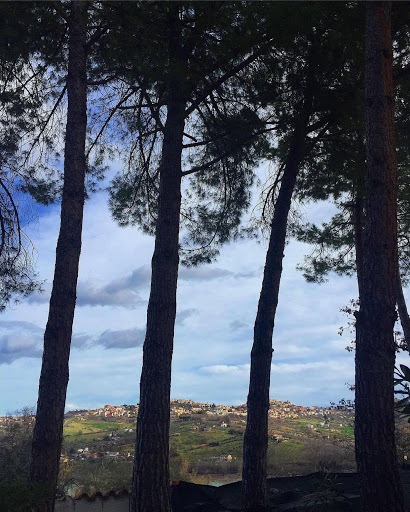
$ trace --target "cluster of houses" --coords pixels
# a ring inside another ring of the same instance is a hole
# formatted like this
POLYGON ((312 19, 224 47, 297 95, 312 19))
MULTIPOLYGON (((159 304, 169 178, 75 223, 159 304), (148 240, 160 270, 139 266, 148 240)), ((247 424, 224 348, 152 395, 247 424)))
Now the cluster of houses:
MULTIPOLYGON (((246 417, 247 411, 246 404, 235 406, 218 405, 206 403, 201 403, 190 400, 173 400, 171 403, 171 417, 177 418, 177 417, 195 414, 205 414, 209 416, 216 416, 229 415, 242 416, 246 417)), ((293 419, 309 416, 318 416, 330 411, 330 408, 325 408, 314 406, 307 407, 295 405, 288 401, 284 402, 271 399, 270 404, 269 416, 272 418, 288 418, 293 419)))
POLYGON ((75 453, 63 454, 61 455, 60 460, 62 463, 66 463, 70 461, 77 460, 100 459, 104 458, 111 459, 119 459, 132 460, 133 454, 130 452, 123 452, 121 453, 117 451, 107 451, 91 452, 88 447, 78 449, 75 453))
MULTIPOLYGON (((225 416, 231 414, 246 417, 246 413, 247 409, 246 404, 235 406, 219 405, 208 403, 202 403, 184 399, 171 400, 171 418, 177 419, 182 416, 198 414, 205 414, 209 416, 225 416)), ((294 419, 302 417, 322 415, 333 410, 354 411, 354 404, 349 402, 342 404, 333 404, 328 408, 313 406, 308 407, 295 405, 288 401, 283 402, 279 400, 270 399, 269 418, 287 418, 294 419)), ((108 404, 103 407, 89 410, 75 411, 68 412, 67 416, 74 416, 79 419, 92 415, 92 416, 108 418, 131 418, 136 419, 138 412, 138 405, 110 405, 108 404)), ((10 416, 5 417, 0 417, 0 427, 8 421, 20 419, 10 416)))
POLYGON ((181 416, 196 414, 205 414, 211 416, 222 416, 230 414, 241 415, 246 416, 246 405, 235 406, 219 405, 208 403, 202 403, 184 399, 180 399, 176 400, 171 400, 171 418, 177 418, 181 416))
POLYGON ((286 418, 295 419, 303 417, 312 416, 316 416, 325 414, 330 411, 330 408, 324 408, 316 406, 309 406, 307 407, 303 406, 295 405, 288 401, 284 402, 277 400, 270 399, 269 418, 286 418))
POLYGON ((3 427, 8 426, 12 424, 21 424, 23 420, 26 425, 33 425, 35 420, 35 415, 33 414, 28 414, 23 416, 19 415, 14 415, 0 416, 0 427, 3 427))
MULTIPOLYGON (((205 414, 209 416, 225 416, 231 414, 246 417, 247 409, 246 404, 235 406, 219 405, 208 403, 202 403, 184 399, 171 400, 171 418, 177 419, 182 416, 188 416, 198 414, 205 414)), ((349 409, 353 407, 350 404, 345 406, 337 406, 326 408, 311 406, 307 407, 303 406, 295 405, 288 401, 283 402, 279 400, 270 399, 270 404, 269 417, 274 418, 293 419, 310 416, 315 416, 322 415, 334 409, 349 409)), ((138 405, 106 405, 103 407, 86 411, 78 412, 77 417, 89 415, 108 418, 136 418, 138 411, 138 405)))
POLYGON ((104 407, 96 409, 89 410, 87 414, 100 417, 113 418, 132 418, 136 416, 138 412, 138 405, 122 405, 118 406, 112 405, 105 405, 104 407))

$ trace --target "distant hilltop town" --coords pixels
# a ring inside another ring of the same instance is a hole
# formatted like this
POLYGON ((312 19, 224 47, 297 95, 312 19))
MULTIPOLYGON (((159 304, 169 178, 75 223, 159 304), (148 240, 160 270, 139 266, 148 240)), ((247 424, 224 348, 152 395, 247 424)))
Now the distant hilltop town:
MULTIPOLYGON (((205 403, 184 399, 175 399, 170 401, 170 417, 171 421, 170 438, 171 447, 183 457, 191 456, 190 463, 195 471, 207 464, 213 472, 218 465, 228 464, 231 468, 231 476, 239 477, 243 439, 246 423, 247 405, 218 405, 214 403, 205 403)), ((61 463, 67 463, 101 458, 129 461, 133 460, 133 445, 135 441, 135 426, 139 409, 138 405, 108 405, 90 410, 73 410, 66 413, 64 423, 64 451, 61 455, 61 463)), ((352 403, 344 401, 325 407, 295 405, 289 401, 272 400, 270 401, 269 420, 269 442, 278 443, 295 442, 301 444, 307 439, 316 439, 321 443, 336 439, 352 441, 354 412, 352 403)), ((32 410, 27 410, 24 415, 8 416, 0 419, 0 434, 13 426, 13 422, 22 422, 31 429, 35 419, 32 410)))
MULTIPOLYGON (((191 400, 183 399, 173 399, 171 402, 171 418, 177 418, 184 416, 199 414, 205 414, 211 416, 223 416, 231 414, 238 416, 246 416, 247 412, 246 404, 235 406, 219 405, 208 403, 202 403, 191 400)), ((271 399, 270 401, 269 418, 286 419, 284 418, 294 419, 302 417, 322 415, 335 409, 344 410, 353 410, 354 406, 351 403, 339 405, 332 405, 326 408, 315 406, 306 406, 295 405, 288 401, 283 402, 279 400, 271 399)), ((106 405, 100 408, 88 410, 78 410, 66 412, 66 417, 89 415, 108 418, 132 418, 136 416, 138 412, 138 405, 106 405)))

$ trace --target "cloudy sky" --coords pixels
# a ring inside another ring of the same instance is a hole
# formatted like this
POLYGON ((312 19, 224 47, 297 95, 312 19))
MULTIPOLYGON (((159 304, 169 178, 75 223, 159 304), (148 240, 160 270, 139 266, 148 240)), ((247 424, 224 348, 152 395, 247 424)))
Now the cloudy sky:
MULTIPOLYGON (((150 263, 153 247, 153 239, 140 233, 136 228, 121 228, 110 218, 105 192, 94 196, 87 202, 70 368, 67 408, 91 408, 108 404, 137 403, 147 303, 150 280, 150 263)), ((180 268, 173 368, 172 397, 228 404, 240 404, 246 401, 253 325, 261 283, 266 244, 253 241, 241 241, 225 247, 216 263, 193 269, 180 268)), ((309 250, 308 246, 292 241, 287 246, 273 343, 274 348, 270 397, 305 405, 327 405, 342 398, 353 398, 345 383, 354 383, 353 355, 344 350, 351 336, 338 336, 338 328, 346 322, 346 317, 338 311, 357 295, 355 282, 352 278, 332 276, 328 283, 321 285, 307 284, 295 267, 309 250)), ((59 225, 59 205, 42 209, 38 222, 30 226, 29 233, 35 245, 39 277, 45 281, 45 294, 35 295, 0 315, 0 415, 36 403, 41 360, 43 330, 47 321, 49 295, 53 272, 55 248, 59 225)), ((308 218, 317 221, 329 219, 333 208, 322 203, 303 208, 308 218)))

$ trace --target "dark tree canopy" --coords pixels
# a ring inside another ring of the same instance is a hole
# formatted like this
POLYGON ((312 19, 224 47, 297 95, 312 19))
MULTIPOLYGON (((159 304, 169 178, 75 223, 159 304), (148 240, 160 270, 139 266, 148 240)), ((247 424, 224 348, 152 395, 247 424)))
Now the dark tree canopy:
MULTIPOLYGON (((254 332, 247 428, 244 445, 244 506, 249 509, 266 506, 267 419, 272 340, 286 240, 289 234, 315 247, 302 267, 308 280, 322 282, 331 270, 341 275, 357 273, 361 296, 371 280, 368 271, 371 222, 381 218, 365 170, 376 144, 365 138, 375 120, 365 120, 363 90, 365 63, 365 3, 180 1, 172 2, 119 1, 72 2, 0 2, 0 312, 13 299, 37 289, 31 246, 23 230, 34 215, 29 196, 42 203, 62 202, 62 226, 57 249, 56 272, 46 333, 37 428, 33 450, 32 480, 50 483, 47 507, 51 510, 58 469, 81 236, 83 204, 86 197, 107 183, 112 159, 122 160, 122 170, 109 182, 109 209, 120 226, 134 225, 155 238, 143 365, 131 509, 140 512, 169 512, 169 400, 179 263, 193 265, 215 261, 223 244, 244 236, 255 236, 255 226, 242 226, 258 182, 255 171, 261 162, 269 162, 273 171, 264 188, 257 227, 269 232, 270 240, 254 332), (294 202, 330 200, 339 208, 335 216, 322 226, 302 222, 294 202)), ((405 303, 400 282, 407 283, 410 268, 409 231, 410 226, 409 149, 410 117, 408 103, 410 83, 409 12, 407 4, 393 3, 393 43, 398 171, 398 244, 390 239, 391 254, 398 248, 401 275, 397 272, 396 293, 389 288, 389 313, 394 293, 400 310, 405 303)), ((360 310, 370 317, 376 303, 368 292, 360 310)), ((361 357, 370 347, 364 328, 359 327, 361 357)), ((390 333, 383 331, 387 358, 392 361, 390 333)), ((362 456, 361 470, 369 482, 369 463, 362 456)), ((362 391, 368 386, 358 363, 362 391)), ((385 446, 393 446, 390 424, 385 446)), ((363 426, 370 417, 361 407, 363 426)), ((386 385, 380 396, 391 399, 386 385)), ((377 35, 368 28, 367 39, 377 35)), ((391 215, 393 203, 385 202, 391 215)))

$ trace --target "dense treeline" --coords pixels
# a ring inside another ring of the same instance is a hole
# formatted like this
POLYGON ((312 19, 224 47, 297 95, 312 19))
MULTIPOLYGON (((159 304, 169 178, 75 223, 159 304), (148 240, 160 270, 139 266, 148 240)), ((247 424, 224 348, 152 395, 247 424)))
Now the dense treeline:
POLYGON ((250 202, 256 167, 261 161, 271 161, 275 170, 265 191, 261 222, 270 234, 255 323, 243 455, 242 486, 244 510, 253 511, 266 509, 269 390, 273 335, 285 246, 289 231, 319 246, 319 256, 307 263, 307 277, 320 280, 329 270, 357 273, 360 307, 356 315, 356 460, 362 484, 363 511, 404 511, 395 450, 393 377, 396 346, 392 335, 397 302, 405 336, 410 323, 401 288, 407 272, 408 164, 409 11, 404 4, 383 2, 352 3, 270 2, 71 2, 2 2, 0 29, 0 82, 2 86, 0 124, 0 233, 1 309, 17 294, 27 295, 37 286, 25 244, 19 193, 27 205, 27 194, 45 204, 61 199, 61 220, 49 314, 46 329, 29 479, 41 492, 37 510, 53 512, 58 475, 82 232, 84 200, 97 190, 114 148, 124 158, 124 171, 111 180, 109 208, 120 225, 134 224, 155 238, 143 360, 132 485, 132 512, 171 511, 169 462, 170 390, 179 264, 197 265, 214 261, 222 244, 250 232, 240 224, 250 202), (329 199, 337 202, 344 212, 322 229, 287 222, 294 199, 329 199), (323 246, 337 251, 332 259, 323 258, 323 246), (346 261, 345 245, 354 253, 354 262, 346 261), (56 164, 61 152, 64 156, 64 166, 56 164))

